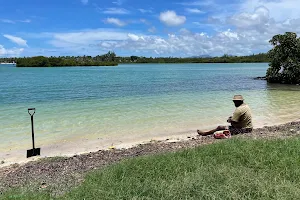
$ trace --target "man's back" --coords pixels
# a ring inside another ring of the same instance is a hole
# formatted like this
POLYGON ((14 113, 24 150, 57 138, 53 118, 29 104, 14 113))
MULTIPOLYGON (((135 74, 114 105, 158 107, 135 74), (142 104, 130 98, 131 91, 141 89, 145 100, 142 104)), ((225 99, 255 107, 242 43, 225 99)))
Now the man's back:
POLYGON ((249 106, 247 104, 243 104, 236 108, 235 112, 234 112, 232 117, 232 121, 236 122, 236 125, 235 123, 234 127, 239 128, 253 128, 252 121, 251 111, 249 106))

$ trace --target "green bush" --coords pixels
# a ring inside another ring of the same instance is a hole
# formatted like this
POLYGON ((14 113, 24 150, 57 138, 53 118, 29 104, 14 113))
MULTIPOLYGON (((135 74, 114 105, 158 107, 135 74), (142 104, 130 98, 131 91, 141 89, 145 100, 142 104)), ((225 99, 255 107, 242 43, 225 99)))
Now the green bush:
POLYGON ((283 35, 279 34, 274 36, 269 42, 274 46, 268 53, 271 60, 266 75, 268 82, 275 83, 300 84, 300 40, 295 33, 287 32, 283 35))

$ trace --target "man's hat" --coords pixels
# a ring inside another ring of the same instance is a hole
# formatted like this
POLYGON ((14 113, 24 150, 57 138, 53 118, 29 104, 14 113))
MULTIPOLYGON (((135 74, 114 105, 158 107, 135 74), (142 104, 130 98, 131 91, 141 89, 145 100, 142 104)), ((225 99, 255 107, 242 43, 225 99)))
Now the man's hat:
POLYGON ((233 100, 234 101, 243 101, 244 100, 242 95, 234 95, 233 100))

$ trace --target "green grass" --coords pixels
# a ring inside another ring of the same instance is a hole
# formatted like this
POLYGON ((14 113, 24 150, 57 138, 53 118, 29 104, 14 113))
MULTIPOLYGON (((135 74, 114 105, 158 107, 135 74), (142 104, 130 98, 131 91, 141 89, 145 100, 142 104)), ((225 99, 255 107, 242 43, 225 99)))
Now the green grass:
MULTIPOLYGON (((300 139, 295 138, 286 140, 247 140, 234 138, 217 143, 175 153, 161 155, 141 157, 124 161, 101 170, 94 171, 88 174, 83 184, 61 197, 59 199, 300 199, 300 139)), ((45 191, 40 194, 27 193, 26 191, 19 189, 5 194, 4 198, 9 199, 14 194, 16 198, 10 199, 39 199, 50 199, 49 192, 45 191)))

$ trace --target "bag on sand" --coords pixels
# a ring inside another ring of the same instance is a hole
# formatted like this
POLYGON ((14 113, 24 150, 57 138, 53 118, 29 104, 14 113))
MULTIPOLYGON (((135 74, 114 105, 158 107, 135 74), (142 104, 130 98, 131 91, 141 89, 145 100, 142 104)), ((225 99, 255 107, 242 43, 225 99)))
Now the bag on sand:
POLYGON ((226 130, 222 131, 216 131, 213 135, 215 139, 227 139, 231 137, 230 131, 229 130, 226 130))

